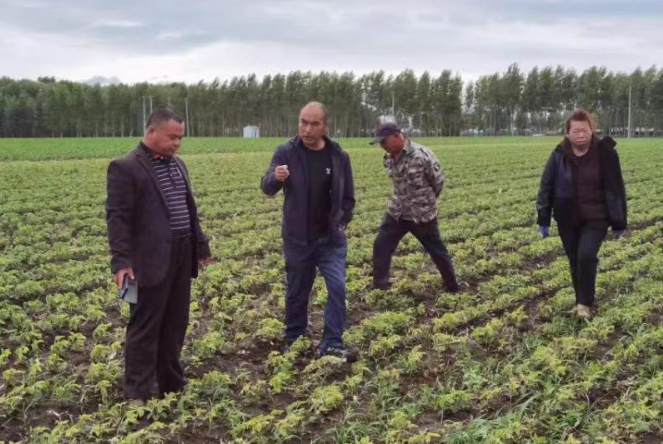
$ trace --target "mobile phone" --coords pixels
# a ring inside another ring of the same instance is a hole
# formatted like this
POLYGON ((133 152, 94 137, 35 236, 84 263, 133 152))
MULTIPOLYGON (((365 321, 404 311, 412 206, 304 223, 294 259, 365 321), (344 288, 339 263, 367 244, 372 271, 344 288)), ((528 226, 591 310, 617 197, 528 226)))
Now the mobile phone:
POLYGON ((124 274, 123 283, 120 289, 118 294, 118 298, 128 303, 135 304, 137 303, 137 298, 138 288, 137 283, 135 279, 131 279, 128 274, 124 274))

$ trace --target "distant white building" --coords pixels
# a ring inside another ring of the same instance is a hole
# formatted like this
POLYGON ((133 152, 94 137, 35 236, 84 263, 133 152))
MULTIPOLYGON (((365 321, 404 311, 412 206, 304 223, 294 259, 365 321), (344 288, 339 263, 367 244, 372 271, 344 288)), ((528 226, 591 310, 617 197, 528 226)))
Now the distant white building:
POLYGON ((243 137, 246 138, 259 138, 260 136, 260 128, 257 126, 252 125, 248 125, 243 128, 243 137))
MULTIPOLYGON (((393 123, 398 124, 396 116, 388 114, 378 116, 378 120, 379 124, 389 123, 393 123)), ((405 130, 413 130, 413 116, 404 116, 407 120, 407 124, 400 127, 405 130)))
POLYGON ((380 115, 379 117, 378 115, 378 120, 379 124, 388 123, 396 123, 396 119, 394 115, 380 115))

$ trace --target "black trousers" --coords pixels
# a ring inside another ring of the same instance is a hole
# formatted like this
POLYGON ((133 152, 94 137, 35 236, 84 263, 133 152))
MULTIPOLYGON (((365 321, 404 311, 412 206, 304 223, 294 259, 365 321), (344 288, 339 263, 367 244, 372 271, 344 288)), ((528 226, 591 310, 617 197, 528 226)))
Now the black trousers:
POLYGON ((607 222, 598 221, 596 222, 586 222, 579 225, 566 225, 558 226, 559 233, 567 256, 569 260, 572 280, 576 296, 576 303, 588 306, 593 306, 595 299, 595 285, 599 260, 597 256, 603 241, 606 236, 608 227, 607 222))
POLYGON ((418 224, 411 221, 397 220, 387 213, 384 217, 375 240, 373 250, 373 280, 376 285, 387 284, 389 280, 389 273, 392 257, 401 239, 408 233, 412 233, 419 241, 431 256, 443 279, 445 288, 450 291, 458 291, 458 286, 451 258, 440 236, 437 219, 426 223, 418 224))
POLYGON ((192 262, 192 247, 190 238, 172 239, 171 257, 164 260, 164 266, 168 267, 166 278, 158 286, 147 288, 138 286, 138 303, 131 306, 131 312, 126 334, 125 353, 125 381, 124 390, 126 398, 148 399, 154 395, 154 383, 156 378, 159 397, 169 392, 176 392, 182 390, 186 384, 183 369, 179 360, 189 319, 189 312, 192 262))

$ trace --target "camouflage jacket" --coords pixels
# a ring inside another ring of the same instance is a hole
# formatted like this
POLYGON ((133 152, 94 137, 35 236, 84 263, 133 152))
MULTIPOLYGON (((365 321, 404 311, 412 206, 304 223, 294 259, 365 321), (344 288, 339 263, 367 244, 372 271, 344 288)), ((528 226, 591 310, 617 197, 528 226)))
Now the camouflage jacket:
POLYGON ((425 223, 434 219, 437 215, 437 199, 443 189, 444 175, 439 162, 434 153, 426 147, 406 139, 406 145, 396 163, 388 153, 384 158, 384 165, 393 183, 393 194, 389 200, 387 206, 388 213, 396 219, 410 220, 416 223, 425 223))

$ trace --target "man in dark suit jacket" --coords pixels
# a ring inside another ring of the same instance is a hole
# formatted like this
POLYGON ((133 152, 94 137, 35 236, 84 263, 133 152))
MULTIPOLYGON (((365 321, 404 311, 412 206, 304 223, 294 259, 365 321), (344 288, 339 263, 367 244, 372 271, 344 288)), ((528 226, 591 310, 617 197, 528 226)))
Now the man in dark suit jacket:
POLYGON ((111 253, 111 269, 116 284, 121 287, 125 278, 135 279, 138 286, 138 302, 131 305, 131 313, 127 329, 125 349, 125 395, 128 399, 145 400, 152 396, 155 376, 160 397, 166 393, 179 391, 187 384, 179 359, 188 323, 191 279, 197 277, 199 267, 205 267, 210 259, 210 251, 207 238, 201 229, 186 167, 180 158, 176 156, 184 134, 184 120, 173 109, 165 107, 156 109, 148 119, 145 136, 135 150, 111 162, 108 169, 106 215, 111 253))

